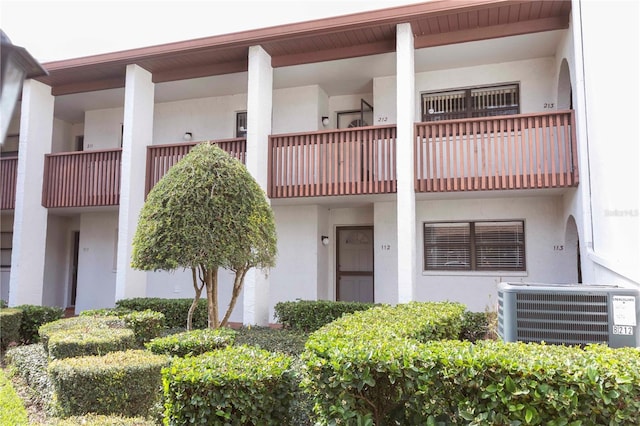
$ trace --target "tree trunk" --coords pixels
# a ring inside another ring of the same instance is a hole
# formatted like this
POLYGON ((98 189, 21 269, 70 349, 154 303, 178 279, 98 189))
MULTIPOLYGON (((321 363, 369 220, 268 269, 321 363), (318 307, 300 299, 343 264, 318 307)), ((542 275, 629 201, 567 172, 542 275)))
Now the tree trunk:
POLYGON ((214 270, 207 269, 205 275, 206 279, 207 293, 208 315, 208 320, 209 328, 215 329, 219 327, 218 307, 217 292, 217 268, 212 269, 214 270))
POLYGON ((227 325, 227 322, 234 308, 239 294, 242 288, 244 281, 245 276, 249 268, 241 268, 243 269, 236 270, 234 280, 232 295, 229 305, 224 317, 221 322, 220 326, 222 327, 227 325))
POLYGON ((187 319, 187 330, 192 330, 192 323, 193 315, 198 305, 199 300, 205 283, 199 284, 197 275, 196 268, 192 268, 192 274, 193 284, 195 292, 195 296, 193 301, 189 309, 187 319))

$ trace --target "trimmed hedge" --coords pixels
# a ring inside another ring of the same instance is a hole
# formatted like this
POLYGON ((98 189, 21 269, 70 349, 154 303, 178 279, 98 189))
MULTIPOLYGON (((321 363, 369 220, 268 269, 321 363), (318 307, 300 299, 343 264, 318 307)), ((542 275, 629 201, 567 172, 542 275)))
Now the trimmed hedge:
POLYGON ((37 343, 39 340, 38 330, 41 325, 61 319, 64 312, 63 308, 57 307, 30 305, 20 305, 15 307, 23 312, 20 330, 20 336, 22 344, 26 344, 37 343))
POLYGON ((390 424, 401 419, 400 424, 418 424, 413 417, 405 418, 403 414, 416 391, 416 380, 429 367, 423 364, 420 354, 419 343, 435 339, 456 339, 460 332, 462 317, 465 307, 455 303, 412 303, 394 306, 380 306, 342 317, 312 334, 306 344, 306 349, 302 356, 307 368, 301 385, 313 395, 315 402, 315 409, 321 423, 325 424, 334 418, 346 422, 364 422, 361 424, 390 424))
POLYGON ((124 321, 119 318, 114 316, 96 317, 78 316, 80 317, 74 317, 62 319, 48 323, 40 327, 38 332, 41 340, 46 350, 48 350, 48 342, 51 335, 58 332, 66 332, 70 330, 81 330, 87 332, 98 329, 104 329, 125 328, 124 321))
POLYGON ((56 407, 59 415, 63 417, 93 413, 105 415, 114 414, 129 417, 146 416, 160 398, 161 382, 161 370, 168 365, 168 357, 153 354, 143 350, 131 350, 124 352, 112 352, 104 356, 92 356, 62 359, 51 362, 48 369, 55 392, 56 407))
MULTIPOLYGON (((596 345, 585 348, 516 343, 481 340, 474 344, 455 340, 429 341, 434 338, 452 337, 425 331, 424 316, 420 314, 411 322, 403 304, 389 312, 375 308, 360 315, 343 318, 312 334, 303 357, 306 363, 303 385, 314 397, 320 425, 338 421, 347 424, 443 424, 501 425, 516 424, 529 425, 640 424, 640 352, 635 348, 613 349, 596 345)), ((450 307, 429 304, 436 323, 455 311, 450 307)), ((442 328, 455 336, 455 329, 443 323, 442 328)))
POLYGON ((299 356, 304 350, 304 346, 308 338, 308 334, 296 330, 280 329, 275 329, 267 327, 244 327, 237 330, 234 344, 238 346, 243 345, 254 346, 272 352, 280 352, 288 355, 299 356))
POLYGON ((135 336, 133 330, 125 328, 109 328, 105 329, 92 329, 88 330, 80 329, 71 329, 64 332, 59 332, 51 334, 48 341, 48 348, 49 356, 53 359, 59 359, 83 356, 100 355, 104 355, 110 352, 123 351, 129 349, 133 349, 137 347, 135 336))
POLYGON ((124 320, 125 326, 133 330, 136 340, 141 348, 147 342, 161 335, 165 327, 165 319, 164 314, 152 310, 136 311, 124 308, 104 308, 100 309, 89 310, 81 312, 80 316, 85 317, 96 317, 115 316, 124 320))
POLYGON ((235 333, 232 329, 225 328, 217 329, 204 329, 188 331, 154 339, 144 345, 147 349, 156 354, 163 354, 181 357, 189 355, 194 356, 225 347, 233 344, 235 333))
POLYGON ((30 395, 33 402, 47 412, 51 412, 51 404, 53 393, 53 386, 47 373, 48 363, 48 356, 42 344, 36 344, 20 346, 8 350, 5 359, 9 366, 12 373, 18 375, 29 387, 32 391, 30 395))
POLYGON ((317 301, 297 300, 299 301, 278 302, 274 308, 274 317, 278 323, 282 323, 283 327, 305 332, 312 332, 333 321, 341 317, 346 314, 369 309, 375 305, 368 303, 319 300, 317 301))
POLYGON ((163 369, 163 380, 165 408, 165 424, 228 425, 251 425, 286 424, 293 389, 289 367, 292 359, 282 354, 273 354, 263 350, 246 346, 228 348, 207 353, 196 357, 176 358, 168 368, 163 369))
MULTIPOLYGON (((122 309, 128 309, 134 311, 139 311, 150 310, 164 314, 166 327, 171 329, 180 328, 185 329, 189 307, 191 306, 193 299, 137 298, 132 298, 130 299, 123 299, 116 302, 116 307, 122 309)), ((196 329, 208 328, 208 322, 207 303, 206 299, 200 299, 193 316, 193 328, 196 329)))
POLYGON ((11 343, 20 343, 20 328, 22 317, 22 312, 20 309, 10 308, 2 308, 0 311, 0 349, 3 350, 7 348, 11 343))
POLYGON ((0 368, 0 425, 12 425, 19 426, 28 424, 28 418, 26 410, 21 399, 16 392, 10 380, 5 375, 4 371, 0 368))

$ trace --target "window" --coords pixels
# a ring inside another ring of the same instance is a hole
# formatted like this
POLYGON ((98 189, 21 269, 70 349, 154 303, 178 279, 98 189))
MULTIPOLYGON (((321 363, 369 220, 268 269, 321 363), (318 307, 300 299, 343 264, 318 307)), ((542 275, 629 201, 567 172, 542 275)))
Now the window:
POLYGON ((248 112, 245 111, 241 112, 237 112, 236 115, 236 137, 238 138, 242 138, 246 137, 247 133, 247 113, 248 112))
POLYGON ((453 90, 434 93, 422 93, 422 112, 423 122, 478 117, 483 117, 519 114, 519 84, 514 84, 496 86, 453 90))
POLYGON ((424 223, 424 270, 495 271, 525 271, 524 221, 477 221, 475 222, 424 223))
POLYGON ((13 232, 0 232, 0 268, 10 268, 11 266, 12 244, 13 232))

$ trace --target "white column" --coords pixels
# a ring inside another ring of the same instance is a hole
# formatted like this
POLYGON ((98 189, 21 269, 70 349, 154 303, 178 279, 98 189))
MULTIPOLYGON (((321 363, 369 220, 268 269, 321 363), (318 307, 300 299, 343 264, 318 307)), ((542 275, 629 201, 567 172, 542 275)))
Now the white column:
POLYGON ((397 248, 398 270, 398 303, 404 303, 414 300, 416 273, 416 228, 414 174, 414 144, 415 98, 414 43, 413 33, 410 24, 406 23, 397 25, 396 52, 397 69, 396 73, 397 89, 397 157, 397 248))
POLYGON ((144 203, 145 170, 146 158, 146 147, 152 143, 154 100, 154 86, 151 73, 137 65, 127 65, 126 74, 124 111, 123 126, 123 138, 121 180, 121 189, 118 228, 118 242, 116 288, 115 296, 116 300, 135 297, 144 297, 146 293, 147 273, 142 271, 135 270, 131 268, 132 243, 137 225, 139 213, 144 203))
MULTIPOLYGON (((247 144, 246 167, 266 193, 268 178, 268 167, 267 163, 268 153, 268 137, 271 132, 272 102, 273 88, 273 69, 271 65, 271 56, 260 46, 251 46, 249 50, 247 116, 247 144)), ((269 325, 269 282, 268 277, 264 272, 254 268, 249 271, 245 278, 243 304, 243 324, 269 325)))
POLYGON ((16 194, 14 216, 14 226, 12 258, 9 295, 9 304, 13 306, 21 304, 41 305, 43 300, 43 287, 48 210, 41 205, 42 199, 44 155, 51 152, 54 112, 54 98, 51 94, 51 87, 34 80, 26 80, 23 87, 21 111, 16 194))

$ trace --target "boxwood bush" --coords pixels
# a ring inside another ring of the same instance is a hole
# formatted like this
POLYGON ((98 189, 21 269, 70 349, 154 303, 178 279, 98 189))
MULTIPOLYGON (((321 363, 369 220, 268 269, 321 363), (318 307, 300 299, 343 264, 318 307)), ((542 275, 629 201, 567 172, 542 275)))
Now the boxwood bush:
POLYGON ((92 413, 107 415, 115 414, 127 417, 146 416, 158 401, 161 394, 161 370, 168 365, 168 358, 142 350, 131 350, 120 352, 112 352, 104 356, 93 356, 70 358, 52 361, 48 369, 54 388, 57 413, 62 417, 92 413))
POLYGON ((82 356, 97 355, 104 355, 110 352, 121 351, 136 348, 137 344, 133 330, 126 328, 110 328, 102 329, 101 328, 88 330, 80 329, 72 329, 62 332, 53 333, 49 336, 48 343, 48 350, 49 356, 53 359, 59 359, 82 356))
POLYGON ((272 352, 280 352, 289 355, 298 356, 303 352, 306 341, 309 334, 296 330, 282 329, 276 329, 268 327, 253 327, 244 327, 237 330, 234 344, 238 346, 245 345, 254 346, 272 352))
POLYGON ((289 328, 305 332, 312 332, 348 313, 370 309, 375 305, 368 303, 319 300, 317 301, 297 300, 277 303, 274 308, 274 316, 277 322, 282 324, 284 328, 289 328))
POLYGON ((84 311, 79 316, 88 317, 94 317, 115 316, 124 320, 126 327, 132 329, 136 337, 136 340, 141 347, 148 341, 161 335, 165 327, 165 319, 164 314, 147 309, 142 311, 133 311, 129 309, 121 308, 104 308, 84 311))
MULTIPOLYGON (((164 314, 166 327, 173 329, 178 328, 186 329, 186 324, 188 311, 194 299, 136 298, 123 299, 116 302, 116 308, 127 309, 134 311, 139 311, 150 310, 164 314)), ((206 299, 201 299, 195 312, 193 318, 193 329, 200 329, 208 327, 208 321, 207 304, 206 299)))
POLYGON ((48 350, 48 344, 50 336, 58 332, 67 332, 70 330, 78 330, 88 332, 99 329, 108 329, 125 328, 125 324, 123 320, 114 316, 97 317, 89 316, 81 316, 62 319, 45 324, 39 328, 39 336, 46 350, 48 350))
POLYGON ((175 358, 170 367, 163 369, 163 380, 166 424, 225 425, 257 425, 286 424, 292 392, 292 383, 289 368, 291 359, 283 354, 274 354, 260 349, 247 346, 231 347, 206 353, 196 357, 175 358))
POLYGON ((3 350, 7 348, 12 342, 16 344, 20 342, 20 328, 22 317, 22 312, 20 309, 10 308, 2 308, 0 311, 0 349, 3 350))
POLYGON ((163 354, 181 357, 189 355, 199 355, 203 353, 226 347, 234 343, 235 332, 227 328, 221 328, 219 329, 205 329, 193 330, 175 334, 164 337, 156 338, 145 344, 147 349, 156 354, 163 354))
POLYGON ((42 306, 32 305, 20 305, 16 307, 22 311, 22 318, 20 328, 20 337, 22 344, 26 344, 37 343, 39 340, 38 330, 41 325, 61 319, 63 315, 63 309, 59 307, 42 306))

